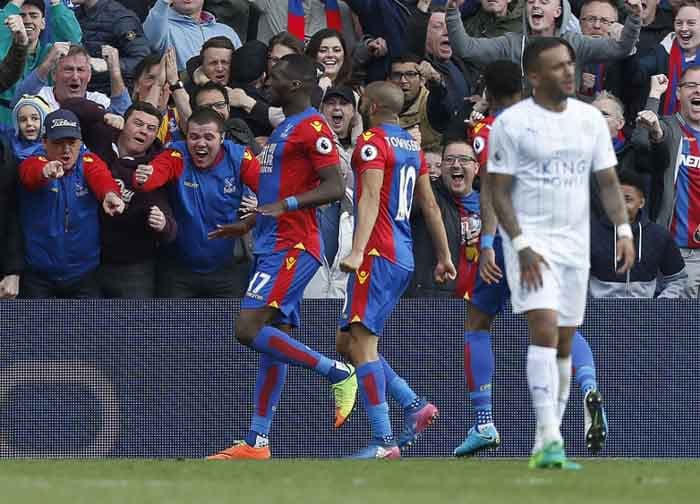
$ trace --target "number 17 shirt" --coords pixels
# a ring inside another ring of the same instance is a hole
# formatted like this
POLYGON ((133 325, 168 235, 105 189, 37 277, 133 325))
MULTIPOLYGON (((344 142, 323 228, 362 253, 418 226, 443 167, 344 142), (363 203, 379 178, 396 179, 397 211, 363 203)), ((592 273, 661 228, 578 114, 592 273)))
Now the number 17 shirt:
POLYGON ((397 265, 410 271, 414 270, 410 217, 415 187, 418 177, 429 173, 419 144, 404 130, 397 125, 389 124, 382 124, 363 133, 358 140, 352 159, 352 164, 355 176, 355 218, 358 223, 358 203, 363 193, 362 174, 367 170, 374 169, 383 170, 384 176, 381 190, 378 215, 365 251, 366 255, 382 257, 397 265))

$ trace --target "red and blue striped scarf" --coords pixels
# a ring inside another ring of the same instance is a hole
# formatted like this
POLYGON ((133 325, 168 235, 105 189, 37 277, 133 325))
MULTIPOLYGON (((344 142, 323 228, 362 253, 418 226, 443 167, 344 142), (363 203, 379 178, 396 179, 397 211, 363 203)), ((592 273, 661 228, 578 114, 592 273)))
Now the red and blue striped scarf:
POLYGON ((471 246, 467 245, 467 236, 469 221, 469 217, 473 214, 480 215, 480 204, 479 193, 472 191, 469 195, 463 196, 454 196, 454 200, 460 215, 460 229, 461 233, 459 259, 457 266, 457 275, 454 296, 458 298, 470 300, 475 286, 479 268, 478 263, 480 251, 479 243, 471 246))
POLYGON ((700 51, 696 51, 695 59, 690 62, 686 61, 682 50, 678 43, 677 39, 673 39, 669 56, 668 75, 667 75, 669 83, 668 88, 665 94, 663 106, 663 115, 671 115, 678 111, 678 101, 676 97, 676 91, 682 72, 690 65, 700 64, 700 51))
MULTIPOLYGON (((288 32, 295 36, 303 42, 305 39, 305 28, 304 15, 303 0, 288 0, 288 24, 287 26, 288 32)), ((339 4, 337 0, 320 0, 325 4, 326 20, 327 27, 341 32, 342 26, 339 4)))
POLYGON ((587 96, 594 96, 600 92, 604 89, 605 73, 605 64, 597 64, 592 66, 596 76, 594 88, 584 88, 582 84, 580 94, 587 96))

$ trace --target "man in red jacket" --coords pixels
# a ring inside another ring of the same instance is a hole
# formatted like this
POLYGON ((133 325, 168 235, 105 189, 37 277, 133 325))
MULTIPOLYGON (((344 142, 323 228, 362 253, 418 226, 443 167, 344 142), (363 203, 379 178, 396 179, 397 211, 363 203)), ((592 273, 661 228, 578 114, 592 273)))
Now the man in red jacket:
POLYGON ((20 220, 24 232, 26 272, 21 280, 20 296, 30 298, 83 298, 100 297, 95 273, 100 261, 99 202, 107 215, 112 216, 123 213, 124 203, 119 195, 120 189, 104 162, 94 154, 82 150, 81 130, 77 117, 71 111, 59 110, 48 115, 45 120, 46 136, 44 142, 46 155, 30 157, 21 164, 19 170, 20 186, 19 190, 20 220))

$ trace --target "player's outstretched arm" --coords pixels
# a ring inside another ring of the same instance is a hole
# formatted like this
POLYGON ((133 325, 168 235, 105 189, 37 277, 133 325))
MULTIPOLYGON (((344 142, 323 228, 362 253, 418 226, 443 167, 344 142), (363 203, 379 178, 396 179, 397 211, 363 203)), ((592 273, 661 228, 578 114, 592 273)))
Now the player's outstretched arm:
POLYGON ((384 176, 384 171, 380 169, 365 169, 361 175, 361 186, 362 190, 361 195, 357 204, 354 235, 351 253, 341 261, 340 266, 342 271, 351 273, 357 271, 361 266, 364 256, 365 249, 372 233, 379 211, 381 192, 384 176))
POLYGON ((417 199, 434 245, 437 259, 437 263, 435 269, 435 280, 439 283, 443 283, 449 280, 456 278, 456 270, 452 261, 443 220, 440 209, 435 199, 428 175, 424 174, 419 177, 416 186, 415 194, 417 199))
POLYGON ((266 205, 257 208, 256 212, 265 216, 276 217, 287 211, 320 206, 330 202, 340 200, 343 196, 345 191, 343 178, 340 169, 340 164, 329 166, 318 171, 320 183, 315 189, 266 205))
POLYGON ((635 256, 632 231, 629 225, 627 213, 615 167, 597 171, 595 173, 600 189, 600 196, 607 215, 616 227, 616 234, 617 238, 616 245, 616 258, 618 263, 622 263, 616 272, 620 273, 624 273, 630 270, 634 264, 635 256))

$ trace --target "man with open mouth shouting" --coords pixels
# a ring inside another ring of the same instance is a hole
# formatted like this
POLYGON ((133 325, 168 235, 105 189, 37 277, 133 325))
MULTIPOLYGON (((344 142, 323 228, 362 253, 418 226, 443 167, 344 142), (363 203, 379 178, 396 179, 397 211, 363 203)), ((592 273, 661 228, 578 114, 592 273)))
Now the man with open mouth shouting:
MULTIPOLYGON (((647 110, 640 111, 637 121, 639 126, 645 128, 648 132, 652 155, 660 155, 669 160, 666 166, 657 168, 659 175, 653 178, 650 193, 650 218, 670 230, 685 262, 688 275, 687 296, 697 298, 700 292, 700 149, 698 143, 700 136, 700 65, 691 65, 680 75, 677 94, 680 108, 678 113, 660 118, 655 112, 658 108, 658 98, 649 98, 647 110)), ((666 85, 668 84, 664 76, 655 76, 651 79, 660 80, 666 85)))
POLYGON ((141 299, 154 297, 156 285, 156 254, 160 246, 172 242, 175 237, 177 228, 165 188, 146 193, 136 191, 132 183, 132 175, 139 165, 148 163, 163 150, 156 138, 162 118, 161 112, 148 102, 137 102, 129 108, 123 118, 107 113, 97 104, 89 100, 80 98, 64 101, 65 108, 74 112, 80 120, 84 143, 107 163, 112 174, 120 187, 125 206, 124 214, 118 219, 102 218, 101 229, 102 253, 99 277, 103 297, 141 299))
POLYGON ((124 203, 120 196, 120 189, 103 160, 96 155, 84 150, 78 118, 69 110, 59 110, 45 116, 44 155, 30 157, 21 164, 19 170, 20 186, 19 190, 20 218, 24 232, 25 268, 20 287, 21 296, 28 298, 99 298, 96 272, 100 259, 100 244, 99 207, 112 218, 124 211, 124 203))
MULTIPOLYGON (((39 39, 41 35, 48 26, 53 36, 51 40, 64 43, 79 43, 81 39, 81 31, 80 26, 72 10, 65 6, 61 0, 51 0, 49 10, 51 16, 47 16, 45 0, 12 0, 0 12, 0 17, 4 18, 17 15, 21 16, 29 41, 28 54, 22 72, 20 81, 25 78, 43 62, 51 51, 52 45, 39 39)), ((0 93, 0 124, 11 125, 12 102, 17 84, 0 93)), ((0 55, 7 55, 13 40, 9 29, 0 24, 0 55)))
POLYGON ((521 65, 525 48, 533 37, 548 36, 562 36, 574 49, 576 60, 575 86, 580 86, 582 66, 587 63, 622 59, 630 55, 639 37, 640 28, 641 0, 627 0, 626 4, 629 12, 619 39, 595 39, 568 29, 568 20, 571 16, 569 3, 565 0, 527 0, 524 19, 524 33, 510 33, 496 38, 477 38, 469 37, 464 30, 456 0, 448 0, 447 5, 447 26, 451 45, 455 54, 481 68, 491 62, 502 59, 508 59, 521 65))
POLYGON ((249 148, 224 139, 224 121, 220 114, 209 108, 196 109, 188 119, 186 141, 175 142, 149 164, 140 165, 133 174, 133 183, 137 191, 151 191, 167 185, 170 202, 177 224, 177 238, 163 253, 164 261, 159 271, 158 292, 159 297, 183 298, 198 297, 235 297, 236 273, 231 239, 209 240, 207 236, 225 224, 237 222, 241 200, 247 187, 257 190, 259 163, 249 148))

